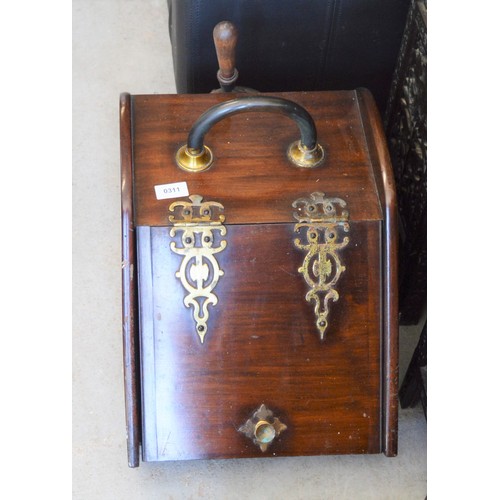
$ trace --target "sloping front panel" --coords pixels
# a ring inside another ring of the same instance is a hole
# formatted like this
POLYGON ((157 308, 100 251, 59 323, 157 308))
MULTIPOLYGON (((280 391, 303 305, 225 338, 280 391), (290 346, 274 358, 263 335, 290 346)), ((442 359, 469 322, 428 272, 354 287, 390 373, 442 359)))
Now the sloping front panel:
POLYGON ((227 225, 227 248, 216 256, 223 273, 214 291, 219 303, 209 307, 208 330, 202 344, 197 334, 192 309, 184 305, 185 290, 177 275, 183 258, 170 249, 172 238, 169 227, 137 227, 143 430, 143 459, 147 461, 272 456, 365 453, 379 453, 381 449, 381 288, 380 221, 352 222, 349 245, 341 255, 346 269, 337 283, 339 299, 331 305, 330 324, 322 342, 315 325, 314 305, 304 299, 309 289, 299 270, 305 256, 293 244, 294 224, 227 225), (287 427, 264 452, 238 430, 263 403, 287 427))

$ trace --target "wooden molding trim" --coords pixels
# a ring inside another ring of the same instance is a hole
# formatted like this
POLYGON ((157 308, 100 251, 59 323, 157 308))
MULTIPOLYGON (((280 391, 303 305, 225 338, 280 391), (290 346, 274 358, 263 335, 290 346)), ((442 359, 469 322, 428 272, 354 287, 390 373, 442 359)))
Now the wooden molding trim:
POLYGON ((132 138, 132 100, 130 94, 124 92, 120 97, 121 178, 122 194, 121 198, 122 202, 122 310, 124 375, 126 418, 128 462, 129 467, 139 467, 140 428, 139 401, 139 349, 136 310, 137 295, 136 272, 136 246, 133 207, 133 161, 132 138))
POLYGON ((384 295, 383 300, 383 322, 384 340, 382 348, 383 384, 383 408, 382 449, 386 456, 396 456, 398 441, 398 388, 399 344, 397 254, 397 214, 396 187, 389 154, 386 144, 386 140, 379 112, 371 93, 366 89, 357 89, 356 91, 367 142, 380 197, 380 201, 384 215, 383 262, 384 295))

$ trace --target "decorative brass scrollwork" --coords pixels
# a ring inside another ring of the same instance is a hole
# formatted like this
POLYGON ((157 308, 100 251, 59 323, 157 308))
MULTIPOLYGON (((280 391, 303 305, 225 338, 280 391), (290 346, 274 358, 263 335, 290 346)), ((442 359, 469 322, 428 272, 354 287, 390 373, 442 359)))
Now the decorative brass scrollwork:
POLYGON ((339 198, 327 198, 323 192, 313 192, 308 199, 306 197, 295 200, 292 205, 297 210, 293 215, 298 222, 293 230, 297 233, 301 233, 301 237, 294 240, 295 246, 299 249, 307 252, 303 264, 298 270, 303 275, 306 282, 310 288, 305 297, 308 302, 314 302, 315 306, 316 326, 323 341, 328 325, 328 319, 330 303, 339 300, 339 292, 334 288, 341 275, 346 269, 340 259, 338 252, 349 244, 349 237, 339 235, 341 231, 345 233, 349 232, 348 213, 345 201, 339 198))
POLYGON ((218 299, 213 291, 224 272, 219 266, 218 262, 214 255, 225 249, 227 244, 225 240, 219 239, 217 244, 216 231, 223 237, 226 233, 226 229, 222 224, 226 218, 223 214, 224 207, 219 203, 210 201, 202 203, 203 197, 198 195, 189 196, 191 202, 177 201, 171 204, 169 210, 174 213, 168 217, 174 225, 170 232, 170 236, 174 237, 177 233, 181 232, 181 241, 183 246, 177 247, 175 242, 171 242, 170 247, 173 252, 184 256, 180 268, 176 273, 184 288, 188 293, 184 299, 184 306, 193 308, 193 316, 196 323, 196 331, 202 344, 207 333, 209 316, 208 305, 217 305, 218 299))

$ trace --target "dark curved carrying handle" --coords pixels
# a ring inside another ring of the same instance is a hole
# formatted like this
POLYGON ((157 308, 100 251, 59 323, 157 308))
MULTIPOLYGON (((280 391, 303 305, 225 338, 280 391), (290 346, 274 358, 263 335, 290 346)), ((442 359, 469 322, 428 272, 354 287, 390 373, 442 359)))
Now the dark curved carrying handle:
POLYGON ((212 165, 214 157, 210 149, 204 143, 204 137, 211 127, 226 117, 240 113, 253 111, 277 112, 292 118, 298 126, 301 134, 301 139, 292 143, 287 149, 287 157, 293 165, 303 168, 314 168, 320 165, 324 158, 324 150, 317 141, 317 134, 314 121, 309 113, 300 105, 292 101, 277 97, 251 96, 249 97, 241 97, 221 103, 212 107, 205 112, 196 120, 189 133, 186 145, 182 146, 177 152, 176 159, 177 164, 181 169, 192 172, 201 172, 207 169, 212 165))
POLYGON ((227 101, 212 107, 202 114, 193 125, 187 139, 187 148, 191 150, 200 151, 203 149, 204 137, 211 127, 226 117, 236 114, 253 111, 277 112, 287 116, 293 119, 299 127, 301 135, 301 145, 308 150, 312 150, 316 148, 317 142, 317 133, 314 121, 311 116, 303 107, 292 101, 276 97, 253 96, 249 97, 242 97, 227 101))

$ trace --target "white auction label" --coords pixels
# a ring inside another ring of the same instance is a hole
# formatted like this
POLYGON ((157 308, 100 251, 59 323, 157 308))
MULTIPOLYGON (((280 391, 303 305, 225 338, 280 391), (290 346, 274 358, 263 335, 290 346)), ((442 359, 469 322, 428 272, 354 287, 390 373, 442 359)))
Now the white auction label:
POLYGON ((179 182, 175 183, 172 183, 154 186, 155 190, 157 200, 189 196, 188 188, 186 182, 179 182))

